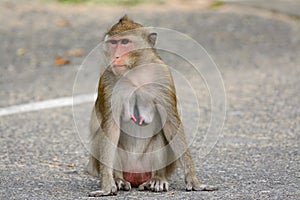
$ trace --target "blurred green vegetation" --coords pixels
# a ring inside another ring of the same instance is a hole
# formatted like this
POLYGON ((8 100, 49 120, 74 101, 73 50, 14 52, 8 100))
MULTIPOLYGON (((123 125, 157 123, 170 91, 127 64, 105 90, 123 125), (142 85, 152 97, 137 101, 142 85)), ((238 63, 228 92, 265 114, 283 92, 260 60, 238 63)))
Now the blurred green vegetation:
POLYGON ((225 3, 221 0, 214 0, 213 2, 212 0, 210 7, 212 8, 216 8, 223 5, 225 3))
POLYGON ((80 3, 87 2, 87 0, 56 0, 57 2, 66 3, 80 3))
POLYGON ((160 4, 165 2, 162 0, 51 0, 49 1, 54 1, 62 3, 68 3, 72 4, 79 3, 87 3, 91 2, 91 3, 108 4, 113 4, 130 5, 135 5, 143 3, 158 3, 160 4))

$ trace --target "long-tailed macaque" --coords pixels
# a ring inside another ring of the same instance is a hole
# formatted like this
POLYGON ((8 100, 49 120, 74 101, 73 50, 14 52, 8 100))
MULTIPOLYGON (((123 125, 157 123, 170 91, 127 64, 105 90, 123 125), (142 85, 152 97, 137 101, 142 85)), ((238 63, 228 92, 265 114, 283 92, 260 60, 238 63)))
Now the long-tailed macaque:
POLYGON ((97 196, 114 195, 119 190, 129 190, 133 187, 138 187, 139 190, 150 190, 156 192, 168 191, 169 185, 167 179, 174 171, 177 160, 181 164, 184 174, 185 187, 187 191, 196 190, 216 190, 214 186, 201 185, 197 178, 192 158, 188 149, 182 124, 178 114, 175 89, 172 77, 168 67, 161 59, 154 47, 157 35, 156 33, 150 33, 139 24, 134 22, 125 15, 108 32, 105 36, 104 54, 107 60, 107 67, 101 75, 98 88, 98 96, 92 114, 90 125, 92 143, 91 154, 88 166, 88 172, 100 177, 100 190, 91 192, 89 196, 97 196))

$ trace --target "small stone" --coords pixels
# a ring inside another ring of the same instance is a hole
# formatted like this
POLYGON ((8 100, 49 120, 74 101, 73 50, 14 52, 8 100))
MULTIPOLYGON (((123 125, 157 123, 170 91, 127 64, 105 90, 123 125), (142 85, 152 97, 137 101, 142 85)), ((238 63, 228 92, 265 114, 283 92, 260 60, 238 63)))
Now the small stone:
POLYGON ((17 48, 16 55, 21 56, 25 54, 26 53, 26 49, 24 48, 19 48, 18 50, 17 48))

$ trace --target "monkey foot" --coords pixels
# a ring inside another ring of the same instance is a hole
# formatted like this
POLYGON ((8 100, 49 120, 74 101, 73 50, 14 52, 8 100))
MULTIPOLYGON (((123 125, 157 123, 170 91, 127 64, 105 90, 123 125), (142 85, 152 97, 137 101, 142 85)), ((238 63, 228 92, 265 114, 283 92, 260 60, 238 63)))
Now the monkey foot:
POLYGON ((127 181, 124 180, 120 178, 115 178, 115 180, 118 190, 120 190, 129 191, 131 188, 131 184, 127 181))
POLYGON ((168 191, 169 185, 169 184, 165 178, 155 177, 153 178, 152 178, 148 181, 140 185, 138 189, 141 191, 146 190, 150 190, 154 192, 159 192, 168 191))

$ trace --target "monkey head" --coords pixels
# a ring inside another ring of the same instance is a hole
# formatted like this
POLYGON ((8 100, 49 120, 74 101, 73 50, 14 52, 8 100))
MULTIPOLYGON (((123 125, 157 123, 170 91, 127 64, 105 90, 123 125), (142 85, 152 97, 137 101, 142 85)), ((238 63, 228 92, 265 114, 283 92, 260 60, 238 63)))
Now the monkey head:
POLYGON ((127 71, 140 64, 139 61, 144 57, 145 51, 155 51, 153 48, 156 41, 157 33, 150 33, 144 29, 142 25, 137 23, 130 19, 126 15, 120 19, 119 22, 112 26, 105 36, 104 43, 105 41, 105 52, 108 63, 112 70, 116 74, 122 74, 127 71))

